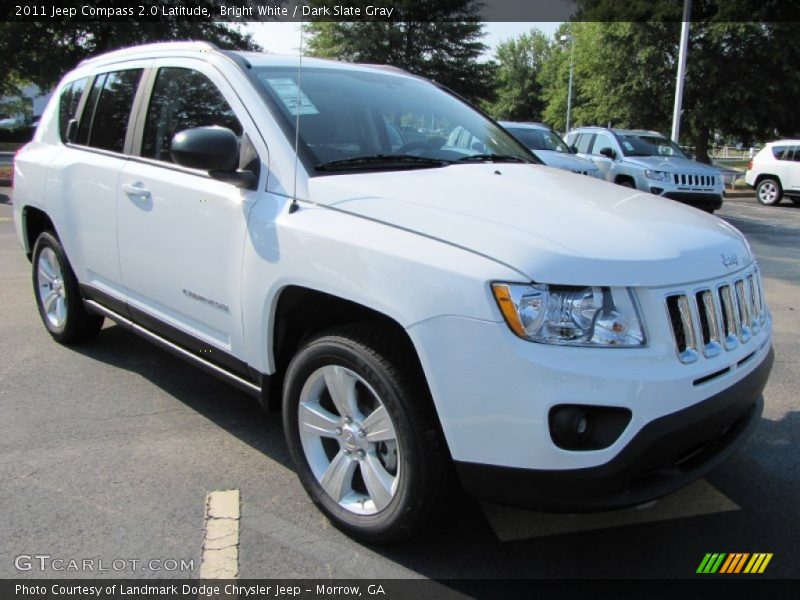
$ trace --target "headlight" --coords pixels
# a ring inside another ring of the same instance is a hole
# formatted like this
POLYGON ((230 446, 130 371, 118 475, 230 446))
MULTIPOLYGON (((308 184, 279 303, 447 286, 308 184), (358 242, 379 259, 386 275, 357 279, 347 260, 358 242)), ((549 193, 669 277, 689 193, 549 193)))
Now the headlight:
POLYGON ((650 179, 661 181, 669 181, 669 174, 668 172, 652 170, 645 170, 645 176, 650 179))
POLYGON ((633 347, 644 346, 646 342, 643 323, 632 290, 620 287, 590 287, 530 284, 492 283, 493 294, 508 325, 517 336, 533 342, 563 345, 633 347))

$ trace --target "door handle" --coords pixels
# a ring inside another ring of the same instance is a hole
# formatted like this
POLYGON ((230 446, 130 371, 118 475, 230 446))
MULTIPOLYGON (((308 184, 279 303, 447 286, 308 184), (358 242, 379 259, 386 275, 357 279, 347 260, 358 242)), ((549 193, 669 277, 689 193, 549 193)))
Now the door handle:
POLYGON ((139 182, 133 184, 122 184, 122 191, 131 198, 137 200, 142 201, 150 199, 151 195, 150 191, 141 183, 139 182))

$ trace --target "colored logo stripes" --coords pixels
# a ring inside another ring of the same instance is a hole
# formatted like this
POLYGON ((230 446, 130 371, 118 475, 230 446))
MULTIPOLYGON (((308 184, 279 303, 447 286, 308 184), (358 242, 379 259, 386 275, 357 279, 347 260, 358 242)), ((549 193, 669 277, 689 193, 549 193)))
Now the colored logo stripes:
POLYGON ((702 574, 737 574, 741 573, 750 574, 762 574, 773 557, 773 553, 706 553, 695 573, 702 574))

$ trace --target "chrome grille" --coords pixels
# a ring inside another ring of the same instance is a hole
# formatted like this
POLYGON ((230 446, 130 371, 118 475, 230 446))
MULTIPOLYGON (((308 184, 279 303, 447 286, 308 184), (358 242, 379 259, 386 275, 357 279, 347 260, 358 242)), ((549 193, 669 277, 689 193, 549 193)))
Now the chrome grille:
POLYGON ((700 175, 680 173, 673 173, 673 182, 677 185, 697 187, 711 187, 715 184, 714 176, 706 175, 700 175))
POLYGON ((760 331, 766 320, 767 314, 760 274, 756 268, 745 275, 688 293, 675 293, 667 296, 666 305, 678 356, 682 363, 693 363, 701 357, 711 358, 749 342, 754 334, 760 331))

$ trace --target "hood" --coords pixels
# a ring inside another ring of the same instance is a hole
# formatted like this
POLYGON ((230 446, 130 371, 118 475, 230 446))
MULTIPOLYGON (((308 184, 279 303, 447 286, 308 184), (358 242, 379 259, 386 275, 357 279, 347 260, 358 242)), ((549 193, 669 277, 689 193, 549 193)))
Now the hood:
POLYGON ((722 173, 719 168, 692 160, 678 157, 653 156, 631 157, 623 157, 623 162, 648 169, 690 174, 709 175, 716 175, 722 173))
POLYGON ((720 219, 674 201, 601 181, 543 166, 523 164, 458 164, 445 167, 396 172, 361 173, 314 177, 309 180, 309 192, 314 202, 440 240, 491 258, 510 267, 531 281, 555 284, 586 285, 662 286, 721 277, 729 270, 722 264, 722 254, 736 254, 740 268, 753 261, 748 244, 737 230, 720 219))
POLYGON ((534 154, 538 157, 548 166, 568 170, 577 170, 593 172, 598 170, 595 164, 590 160, 570 154, 549 150, 533 150, 534 154))

